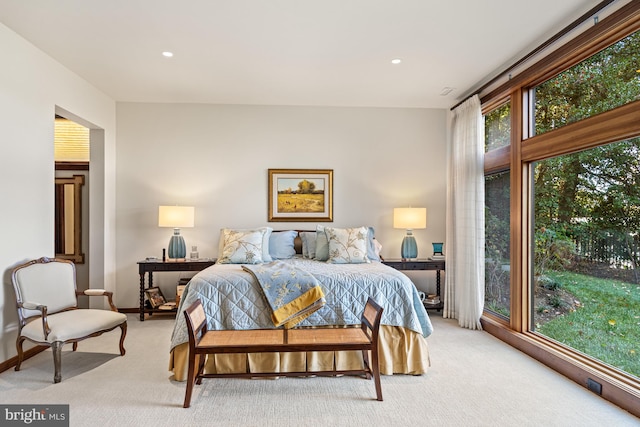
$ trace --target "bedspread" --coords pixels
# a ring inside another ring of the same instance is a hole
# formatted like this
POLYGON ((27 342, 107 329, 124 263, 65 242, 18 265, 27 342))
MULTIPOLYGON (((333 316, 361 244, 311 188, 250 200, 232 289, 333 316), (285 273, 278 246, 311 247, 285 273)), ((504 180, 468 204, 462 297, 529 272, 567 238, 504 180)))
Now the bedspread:
POLYGON ((272 320, 276 327, 283 325, 287 329, 292 328, 325 304, 324 294, 317 279, 312 275, 301 269, 293 267, 290 263, 280 260, 276 260, 270 263, 254 265, 243 265, 243 269, 252 274, 260 286, 272 312, 272 320))
MULTIPOLYGON (((431 322, 412 282, 406 275, 379 262, 360 264, 331 264, 300 258, 292 258, 289 262, 315 276, 320 283, 325 295, 326 305, 301 322, 298 326, 356 325, 361 323, 360 318, 369 295, 384 307, 381 324, 403 327, 426 337, 432 333, 431 322)), ((258 284, 250 273, 244 271, 240 264, 216 264, 196 274, 189 283, 182 296, 172 335, 171 349, 188 341, 186 325, 182 311, 197 299, 201 300, 207 314, 209 330, 238 329, 263 329, 274 328, 270 309, 258 284)))

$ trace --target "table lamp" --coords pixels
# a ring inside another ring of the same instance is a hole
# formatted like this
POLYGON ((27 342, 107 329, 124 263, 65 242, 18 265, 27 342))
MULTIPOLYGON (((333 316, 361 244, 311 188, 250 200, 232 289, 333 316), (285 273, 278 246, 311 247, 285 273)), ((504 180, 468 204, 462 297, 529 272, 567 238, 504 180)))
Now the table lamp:
POLYGON ((168 248, 168 259, 180 259, 186 257, 186 246, 183 238, 180 234, 180 228, 190 227, 194 227, 194 207, 180 206, 159 206, 158 223, 158 227, 170 227, 174 228, 174 232, 170 240, 168 248))
POLYGON ((407 233, 402 242, 401 253, 402 259, 412 259, 417 258, 417 244, 412 232, 415 229, 422 229, 426 228, 426 208, 394 208, 394 228, 401 228, 406 229, 407 233))

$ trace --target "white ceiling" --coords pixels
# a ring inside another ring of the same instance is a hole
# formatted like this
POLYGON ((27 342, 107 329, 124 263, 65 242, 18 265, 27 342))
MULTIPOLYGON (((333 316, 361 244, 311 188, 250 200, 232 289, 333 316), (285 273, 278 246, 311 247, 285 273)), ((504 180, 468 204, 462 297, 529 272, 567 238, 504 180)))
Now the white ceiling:
POLYGON ((597 4, 599 0, 204 0, 0 0, 0 21, 115 100, 136 102, 345 106, 450 108, 482 81, 536 46, 597 4), (445 87, 455 88, 448 96, 439 95, 445 87), (175 53, 173 58, 165 58, 160 53, 167 50, 175 53), (390 64, 395 57, 404 60, 399 66, 390 64))

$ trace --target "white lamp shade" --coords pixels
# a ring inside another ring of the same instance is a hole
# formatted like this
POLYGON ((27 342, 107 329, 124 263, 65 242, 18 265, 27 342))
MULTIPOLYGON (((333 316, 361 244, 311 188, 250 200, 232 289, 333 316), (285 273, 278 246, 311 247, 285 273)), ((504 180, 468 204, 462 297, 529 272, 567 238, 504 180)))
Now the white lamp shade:
POLYGON ((194 227, 194 207, 180 206, 159 206, 158 223, 159 228, 160 227, 185 228, 194 227))
POLYGON ((427 215, 426 208, 394 208, 394 222, 393 227, 403 229, 422 229, 426 228, 426 223, 427 215))

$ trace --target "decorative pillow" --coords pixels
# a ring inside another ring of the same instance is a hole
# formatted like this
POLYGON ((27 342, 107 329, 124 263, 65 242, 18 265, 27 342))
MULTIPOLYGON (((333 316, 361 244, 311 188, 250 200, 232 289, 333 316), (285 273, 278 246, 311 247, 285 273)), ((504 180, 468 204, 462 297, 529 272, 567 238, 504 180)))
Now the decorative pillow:
POLYGON ((231 231, 242 232, 265 231, 262 244, 262 262, 272 262, 273 260, 269 252, 269 239, 273 230, 271 227, 259 227, 261 228, 249 229, 220 229, 220 235, 218 251, 218 257, 221 258, 223 253, 224 245, 224 236, 225 230, 231 231))
POLYGON ((294 244, 294 240, 298 233, 297 231, 292 230, 288 231, 273 232, 269 239, 269 253, 273 259, 288 259, 294 256, 296 252, 294 244))
POLYGON ((327 236, 325 232, 325 227, 317 224, 316 231, 316 240, 315 259, 319 261, 327 261, 329 258, 329 249, 328 240, 327 236))
POLYGON ((382 246, 377 239, 374 239, 374 243, 375 249, 374 249, 376 257, 377 255, 378 260, 382 261, 380 255, 382 247, 382 246))
POLYGON ((300 235, 303 245, 303 256, 310 259, 314 259, 316 256, 316 240, 317 232, 301 232, 300 235))
POLYGON ((382 246, 375 240, 375 231, 374 227, 368 227, 367 251, 367 256, 370 261, 381 261, 379 256, 380 250, 377 246, 378 245, 382 246))
POLYGON ((364 263, 370 262, 367 256, 368 237, 369 231, 366 227, 339 229, 341 228, 333 228, 325 227, 325 233, 328 239, 329 253, 329 257, 327 262, 341 264, 364 263))
POLYGON ((222 237, 224 241, 223 248, 217 262, 221 264, 259 264, 264 261, 262 256, 263 250, 263 243, 264 237, 267 232, 266 230, 252 231, 241 231, 224 229, 222 237))
POLYGON ((306 236, 302 235, 305 233, 300 233, 300 239, 302 243, 302 254, 303 258, 309 258, 308 245, 306 236))

